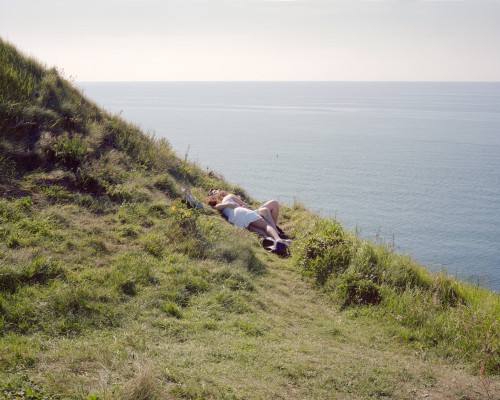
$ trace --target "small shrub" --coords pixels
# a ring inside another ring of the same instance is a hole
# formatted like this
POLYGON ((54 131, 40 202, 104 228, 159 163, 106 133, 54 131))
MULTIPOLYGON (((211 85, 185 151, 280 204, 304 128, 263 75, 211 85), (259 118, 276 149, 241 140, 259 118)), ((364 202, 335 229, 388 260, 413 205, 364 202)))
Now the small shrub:
POLYGON ((263 335, 264 334, 261 328, 260 328, 253 323, 245 321, 240 321, 235 324, 237 328, 241 331, 243 335, 251 337, 258 337, 263 335))
POLYGON ((61 397, 57 395, 53 397, 47 394, 40 392, 40 390, 36 389, 36 384, 32 387, 29 386, 25 387, 29 382, 21 387, 23 388, 18 387, 8 384, 0 388, 0 393, 3 397, 2 398, 6 400, 59 400, 61 397))
POLYGON ((189 230, 193 231, 196 230, 196 223, 198 219, 201 214, 201 209, 197 207, 193 208, 189 208, 180 200, 171 207, 171 214, 174 219, 179 225, 179 226, 185 230, 189 230))
POLYGON ((33 261, 31 265, 24 274, 24 282, 35 283, 44 283, 51 279, 63 276, 64 272, 60 267, 58 262, 49 260, 43 257, 38 257, 33 261))
POLYGON ((190 209, 180 202, 171 207, 170 214, 171 218, 168 218, 166 233, 166 240, 173 245, 176 251, 196 259, 204 259, 210 254, 210 250, 213 246, 203 232, 202 228, 198 223, 198 219, 201 214, 200 209, 190 209))
POLYGON ((339 282, 336 287, 336 291, 337 295, 342 302, 342 307, 344 308, 354 304, 354 305, 373 304, 378 304, 381 300, 380 289, 375 283, 356 274, 346 274, 339 279, 339 282))
POLYGON ((210 289, 210 283, 208 280, 208 272, 202 269, 201 270, 186 266, 171 266, 168 272, 170 276, 168 285, 162 292, 162 298, 183 307, 187 306, 189 303, 191 298, 207 291, 210 289))
POLYGON ((250 307, 247 300, 240 293, 236 293, 228 289, 223 289, 215 296, 215 300, 219 303, 220 306, 224 311, 234 313, 241 314, 249 311, 250 307))
POLYGON ((25 218, 19 225, 21 228, 25 230, 34 234, 39 234, 43 236, 49 236, 51 235, 51 231, 50 226, 46 221, 41 221, 29 218, 25 218))
POLYGON ((299 258, 298 264, 306 274, 315 278, 317 284, 324 285, 329 278, 333 275, 339 274, 344 272, 349 264, 351 257, 351 248, 349 244, 343 237, 337 236, 324 236, 319 238, 315 237, 309 239, 302 248, 302 252, 299 258))
POLYGON ((210 245, 203 236, 198 234, 197 232, 193 232, 190 236, 185 234, 180 236, 180 240, 177 241, 176 248, 177 251, 190 257, 196 259, 206 259, 207 251, 210 245))
POLYGON ((105 193, 108 185, 97 175, 91 172, 87 171, 81 171, 79 168, 76 172, 76 176, 80 187, 84 192, 95 194, 100 194, 105 193))
POLYGON ((297 247, 299 251, 295 263, 306 275, 315 278, 317 284, 324 285, 330 277, 336 275, 344 273, 350 263, 352 256, 355 241, 344 230, 341 224, 334 220, 323 219, 319 221, 310 235, 299 242, 297 247))
POLYGON ((149 256, 142 254, 139 256, 133 253, 120 256, 115 262, 116 268, 110 272, 110 278, 119 289, 119 291, 128 295, 135 295, 138 291, 137 285, 141 285, 145 286, 158 283, 158 280, 153 273, 156 260, 154 260, 149 256))
POLYGON ((121 203, 127 201, 132 201, 133 199, 132 192, 131 194, 130 190, 115 186, 107 191, 107 193, 109 197, 112 201, 121 203))
POLYGON ((241 248, 236 243, 223 241, 217 245, 214 249, 212 253, 214 258, 220 258, 227 263, 232 263, 240 257, 241 252, 241 248))
POLYGON ((24 217, 14 202, 10 202, 6 200, 2 199, 0 199, 0 220, 2 220, 10 222, 14 222, 18 221, 24 217))
POLYGON ((116 116, 113 116, 107 120, 108 141, 119 149, 126 152, 137 165, 145 169, 150 170, 155 164, 157 159, 155 149, 153 144, 154 140, 141 132, 139 128, 130 124, 125 122, 116 116))

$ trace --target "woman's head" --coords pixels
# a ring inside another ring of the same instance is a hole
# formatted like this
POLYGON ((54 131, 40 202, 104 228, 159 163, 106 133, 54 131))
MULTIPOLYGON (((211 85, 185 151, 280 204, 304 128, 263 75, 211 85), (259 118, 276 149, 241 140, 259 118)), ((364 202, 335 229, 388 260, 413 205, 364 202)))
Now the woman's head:
POLYGON ((211 189, 209 193, 209 194, 205 200, 206 203, 212 207, 215 207, 216 205, 221 203, 224 197, 228 195, 229 193, 225 191, 217 189, 211 189))

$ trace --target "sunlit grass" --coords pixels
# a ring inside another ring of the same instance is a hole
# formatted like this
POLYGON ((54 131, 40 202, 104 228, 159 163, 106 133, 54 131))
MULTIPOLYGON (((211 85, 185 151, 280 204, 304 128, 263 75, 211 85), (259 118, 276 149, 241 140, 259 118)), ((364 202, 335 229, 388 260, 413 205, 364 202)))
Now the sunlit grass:
POLYGON ((412 261, 411 257, 397 254, 388 246, 359 239, 354 233, 346 231, 337 221, 319 219, 316 227, 302 238, 297 245, 297 254, 295 263, 305 275, 314 278, 317 285, 325 288, 343 308, 353 305, 376 304, 367 308, 365 313, 371 317, 382 318, 394 328, 396 337, 418 348, 435 348, 440 354, 457 359, 465 358, 476 364, 477 371, 481 370, 496 374, 500 373, 500 299, 498 295, 475 285, 458 281, 443 273, 432 273, 412 261))
POLYGON ((227 183, 222 177, 175 155, 166 140, 158 140, 90 103, 54 69, 50 70, 19 54, 14 48, 1 40, 0 45, 0 257, 0 396, 9 399, 184 399, 377 398, 414 399, 417 392, 440 398, 486 398, 499 389, 498 373, 499 295, 475 286, 459 283, 445 274, 432 274, 412 261, 410 256, 395 255, 388 246, 362 241, 336 221, 321 219, 299 203, 281 209, 280 224, 295 241, 290 259, 281 259, 265 252, 254 234, 231 226, 212 209, 190 210, 180 202, 181 187, 188 187, 201 200, 212 186, 238 193, 252 203, 242 188, 227 183))

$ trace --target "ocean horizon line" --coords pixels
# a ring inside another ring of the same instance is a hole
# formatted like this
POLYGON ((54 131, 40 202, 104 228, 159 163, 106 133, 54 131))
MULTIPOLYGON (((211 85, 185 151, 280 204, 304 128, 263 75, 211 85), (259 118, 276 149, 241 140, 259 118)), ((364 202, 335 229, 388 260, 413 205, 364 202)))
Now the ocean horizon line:
POLYGON ((461 83, 465 84, 472 83, 470 84, 486 83, 484 84, 500 83, 500 81, 478 80, 469 80, 465 81, 447 80, 75 80, 75 83, 416 83, 461 83))

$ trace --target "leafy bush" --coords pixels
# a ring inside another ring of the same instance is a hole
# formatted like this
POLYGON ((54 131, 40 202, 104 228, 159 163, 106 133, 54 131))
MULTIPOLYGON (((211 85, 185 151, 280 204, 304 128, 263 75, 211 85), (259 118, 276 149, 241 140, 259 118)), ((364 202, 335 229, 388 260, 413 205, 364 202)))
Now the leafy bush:
POLYGON ((344 308, 351 305, 356 305, 377 304, 381 301, 380 288, 373 282, 357 274, 344 274, 339 280, 336 287, 336 293, 342 303, 342 307, 344 308))
POLYGON ((313 235, 299 245, 299 255, 297 256, 296 263, 306 275, 314 277, 317 284, 324 285, 331 276, 343 273, 347 268, 350 263, 353 245, 340 224, 335 221, 323 221, 321 225, 317 228, 319 234, 313 235))
POLYGON ((171 207, 171 215, 174 219, 183 229, 188 230, 196 230, 196 223, 202 211, 199 207, 190 208, 180 200, 171 207))
POLYGON ((431 273, 414 262, 409 256, 396 254, 387 246, 361 240, 345 233, 336 221, 321 220, 314 229, 295 246, 300 250, 295 262, 306 275, 312 277, 327 291, 332 290, 344 309, 351 305, 378 305, 371 314, 385 319, 398 332, 397 336, 419 347, 429 346, 441 349, 446 356, 468 357, 478 363, 477 370, 482 370, 486 373, 498 373, 500 369, 500 348, 498 338, 500 308, 496 294, 458 282, 444 273, 431 273))

